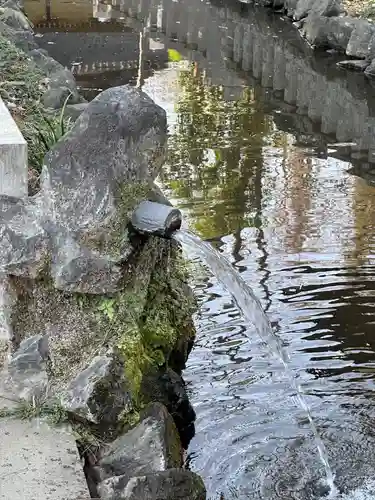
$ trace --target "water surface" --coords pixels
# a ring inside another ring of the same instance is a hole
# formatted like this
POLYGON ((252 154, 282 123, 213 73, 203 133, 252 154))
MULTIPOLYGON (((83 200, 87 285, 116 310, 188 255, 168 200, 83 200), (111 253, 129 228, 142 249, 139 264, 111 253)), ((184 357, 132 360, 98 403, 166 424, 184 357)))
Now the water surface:
MULTIPOLYGON (((188 226, 224 254, 259 297, 275 330, 287 344, 293 370, 302 385, 344 499, 375 499, 373 477, 375 468, 374 385, 375 363, 375 214, 374 164, 375 138, 375 104, 373 87, 362 76, 343 73, 335 68, 336 59, 330 54, 313 55, 286 20, 238 3, 212 3, 196 0, 114 1, 110 4, 71 2, 50 3, 50 10, 36 0, 27 0, 26 6, 40 33, 39 41, 74 72, 88 97, 111 85, 137 81, 167 111, 170 130, 170 158, 159 180, 173 202, 183 210, 188 226)), ((198 339, 184 374, 197 415, 196 434, 189 448, 189 467, 203 475, 211 499, 264 499, 307 500, 321 498, 323 471, 308 422, 279 360, 271 355, 251 324, 245 322, 226 291, 205 267, 199 266, 192 281, 201 305, 196 321, 198 339)))

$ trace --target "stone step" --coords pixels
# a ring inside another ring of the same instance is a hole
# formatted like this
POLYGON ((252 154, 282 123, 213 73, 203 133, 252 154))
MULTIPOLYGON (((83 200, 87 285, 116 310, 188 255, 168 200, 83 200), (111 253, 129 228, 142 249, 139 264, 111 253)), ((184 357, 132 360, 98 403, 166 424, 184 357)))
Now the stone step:
POLYGON ((81 460, 79 457, 74 437, 68 427, 61 428, 50 425, 46 422, 38 419, 32 420, 18 420, 10 418, 1 418, 0 423, 0 500, 89 500, 90 498, 81 460))

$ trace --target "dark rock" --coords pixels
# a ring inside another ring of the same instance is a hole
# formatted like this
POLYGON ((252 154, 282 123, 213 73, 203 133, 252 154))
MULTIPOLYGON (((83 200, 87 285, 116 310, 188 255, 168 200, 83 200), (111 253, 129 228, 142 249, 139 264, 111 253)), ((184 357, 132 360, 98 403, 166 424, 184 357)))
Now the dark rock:
POLYGON ((74 78, 71 72, 63 68, 51 58, 43 58, 43 56, 39 54, 38 60, 40 65, 49 75, 49 90, 44 94, 43 99, 44 106, 54 109, 58 109, 63 106, 67 98, 70 104, 75 104, 80 103, 82 99, 77 90, 76 83, 74 78))
POLYGON ((97 472, 102 481, 115 476, 121 476, 122 485, 126 485, 127 481, 132 477, 162 471, 170 468, 181 467, 182 452, 178 433, 172 418, 163 405, 156 403, 147 407, 140 423, 128 432, 113 442, 98 463, 97 472))
POLYGON ((0 0, 0 4, 2 8, 6 8, 7 7, 12 9, 15 10, 23 12, 22 2, 19 0, 6 0, 5 2, 1 2, 0 0))
POLYGON ((341 9, 339 0, 298 0, 295 11, 293 17, 296 20, 301 20, 309 15, 330 17, 331 16, 336 16, 340 13, 341 9))
POLYGON ((125 372, 123 363, 111 349, 106 355, 95 357, 87 368, 82 371, 76 378, 72 380, 69 386, 61 397, 61 403, 65 410, 73 414, 90 422, 101 425, 105 430, 114 428, 118 425, 120 415, 131 410, 132 405, 128 382, 125 377, 125 372))
POLYGON ((375 60, 373 60, 366 69, 365 71, 365 75, 370 78, 375 78, 375 60))
POLYGON ((369 61, 361 60, 347 60, 345 61, 341 61, 337 63, 337 66, 344 69, 352 70, 362 72, 368 67, 370 63, 369 61))
POLYGON ((33 49, 29 54, 35 62, 42 70, 44 72, 48 75, 54 72, 58 72, 59 71, 64 70, 63 66, 52 58, 47 55, 43 49, 33 49))
POLYGON ((16 30, 23 31, 32 31, 32 26, 29 21, 26 17, 20 10, 16 10, 9 7, 5 7, 0 9, 0 20, 7 25, 16 30))
POLYGON ((128 482, 121 477, 108 479, 101 488, 102 496, 108 500, 206 500, 206 490, 202 479, 196 474, 190 471, 182 469, 169 469, 169 470, 143 476, 131 478, 128 482), (125 480, 128 483, 124 485, 125 480))
POLYGON ((156 373, 144 376, 142 383, 142 392, 143 398, 147 401, 158 401, 164 404, 173 418, 179 432, 183 448, 186 449, 195 432, 194 422, 196 417, 195 412, 190 402, 186 391, 186 387, 182 377, 169 368, 166 370, 161 370, 156 373))
POLYGON ((180 210, 170 206, 148 201, 142 201, 132 214, 131 223, 134 229, 135 229, 142 234, 153 235, 169 238, 176 230, 180 229, 182 221, 182 215, 180 210))
POLYGON ((11 386, 13 394, 18 398, 30 401, 44 397, 47 391, 48 381, 47 370, 47 364, 49 357, 48 336, 37 335, 22 341, 18 349, 12 357, 8 365, 8 373, 9 377, 6 383, 11 386))
POLYGON ((80 245, 72 238, 67 235, 63 242, 63 236, 59 234, 55 255, 58 265, 52 265, 51 274, 54 280, 54 284, 55 288, 62 290, 79 293, 100 294, 112 293, 118 290, 121 285, 121 281, 123 274, 121 267, 111 260, 96 254, 88 249, 80 245))
POLYGON ((365 20, 358 20, 358 23, 353 31, 351 36, 345 53, 349 56, 359 58, 368 58, 370 51, 370 44, 371 40, 375 33, 375 26, 371 23, 365 20))
POLYGON ((64 87, 60 87, 58 88, 51 88, 46 91, 43 96, 43 106, 46 108, 56 109, 60 109, 64 104, 66 100, 71 94, 70 88, 64 87))
POLYGON ((12 28, 0 20, 0 35, 7 39, 11 42, 18 48, 27 52, 36 48, 37 48, 37 44, 35 42, 34 37, 31 31, 20 30, 16 30, 12 28))
POLYGON ((375 59, 375 33, 374 33, 371 38, 369 42, 368 48, 368 52, 367 59, 371 60, 375 59))
POLYGON ((285 0, 284 4, 286 12, 289 17, 293 17, 295 10, 297 6, 298 0, 285 0))
POLYGON ((78 104, 68 104, 65 109, 65 116, 72 119, 74 121, 76 121, 81 114, 85 111, 88 105, 88 103, 80 103, 78 104))
POLYGON ((0 324, 0 371, 3 366, 4 362, 7 361, 11 352, 13 336, 12 317, 13 310, 17 297, 11 284, 9 278, 0 272, 0 315, 1 319, 0 324))
POLYGON ((306 21, 301 31, 303 36, 307 39, 309 43, 317 48, 332 48, 342 52, 346 51, 350 38, 359 20, 348 17, 331 17, 309 16, 306 21))
POLYGON ((113 290, 118 276, 117 262, 125 260, 134 250, 124 236, 132 210, 140 201, 145 200, 165 158, 166 128, 165 112, 140 90, 125 86, 107 90, 94 99, 80 116, 69 133, 60 141, 46 157, 41 178, 41 189, 39 197, 44 204, 49 233, 54 235, 53 275, 60 289, 66 286, 69 291, 82 290, 80 276, 85 276, 86 290, 92 293, 101 293, 105 290, 113 290), (113 272, 113 279, 104 273, 101 281, 97 284, 96 277, 105 270, 113 272), (98 273, 93 272, 96 265, 98 273), (73 236, 67 238, 64 234, 73 236))
POLYGON ((68 70, 64 68, 61 68, 56 71, 51 72, 50 77, 50 81, 49 83, 51 88, 56 88, 65 87, 70 89, 73 94, 76 92, 76 83, 73 74, 68 70))
POLYGON ((26 203, 21 200, 3 196, 0 200, 0 269, 4 272, 11 275, 30 277, 36 277, 44 266, 48 250, 48 244, 45 232, 38 222, 38 212, 36 207, 30 203, 26 203))

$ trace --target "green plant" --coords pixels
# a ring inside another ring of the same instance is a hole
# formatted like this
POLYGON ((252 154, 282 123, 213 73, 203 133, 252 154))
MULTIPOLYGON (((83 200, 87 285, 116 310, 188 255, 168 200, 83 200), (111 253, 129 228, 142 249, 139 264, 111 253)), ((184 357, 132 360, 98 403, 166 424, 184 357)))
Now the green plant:
POLYGON ((98 307, 98 310, 101 312, 111 321, 114 319, 115 311, 116 300, 113 298, 103 298, 98 307))
POLYGON ((48 117, 40 110, 41 121, 35 128, 35 137, 33 140, 39 143, 35 148, 36 153, 32 159, 32 162, 35 167, 40 167, 46 154, 66 133, 72 127, 72 123, 70 119, 65 117, 66 106, 72 94, 69 94, 65 100, 62 108, 58 115, 50 117, 48 117))
POLYGON ((24 420, 30 420, 36 418, 45 418, 50 422, 56 425, 61 424, 68 421, 68 416, 66 410, 64 410, 58 401, 54 401, 47 403, 43 402, 39 402, 34 399, 31 401, 26 401, 22 400, 18 402, 10 408, 6 408, 0 409, 0 418, 12 418, 24 420))

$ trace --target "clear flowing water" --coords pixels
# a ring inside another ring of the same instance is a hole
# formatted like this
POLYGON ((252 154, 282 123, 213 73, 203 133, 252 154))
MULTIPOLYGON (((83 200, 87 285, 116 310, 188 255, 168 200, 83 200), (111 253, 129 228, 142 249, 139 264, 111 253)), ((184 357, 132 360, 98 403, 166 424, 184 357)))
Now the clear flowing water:
MULTIPOLYGON (((143 89, 167 111, 170 156, 158 179, 170 200, 183 211, 188 226, 226 258, 259 298, 272 326, 290 353, 289 368, 302 388, 343 500, 366 500, 375 499, 375 335, 375 89, 361 76, 336 69, 336 56, 324 52, 314 55, 289 22, 262 9, 230 0, 92 0, 25 0, 25 10, 34 22, 38 43, 74 72, 88 100, 104 87, 143 81, 143 89)), ((192 285, 201 305, 196 316, 197 339, 183 375, 197 415, 196 434, 189 446, 188 466, 204 477, 210 500, 320 500, 325 469, 317 454, 315 438, 305 411, 295 401, 296 391, 279 360, 269 354, 253 325, 243 318, 226 288, 203 266, 192 276, 192 285)))
POLYGON ((260 302, 249 285, 244 281, 238 271, 234 269, 230 262, 213 247, 189 231, 181 230, 173 233, 173 238, 182 244, 183 248, 192 251, 205 261, 210 269, 216 277, 227 289, 245 319, 254 325, 259 336, 270 350, 272 354, 277 356, 283 366, 292 386, 296 391, 296 398, 308 417, 310 426, 315 438, 317 449, 325 470, 329 496, 332 498, 338 493, 334 483, 334 476, 329 463, 326 449, 317 429, 303 393, 303 389, 290 369, 290 362, 287 350, 279 336, 274 332, 267 316, 260 302))

